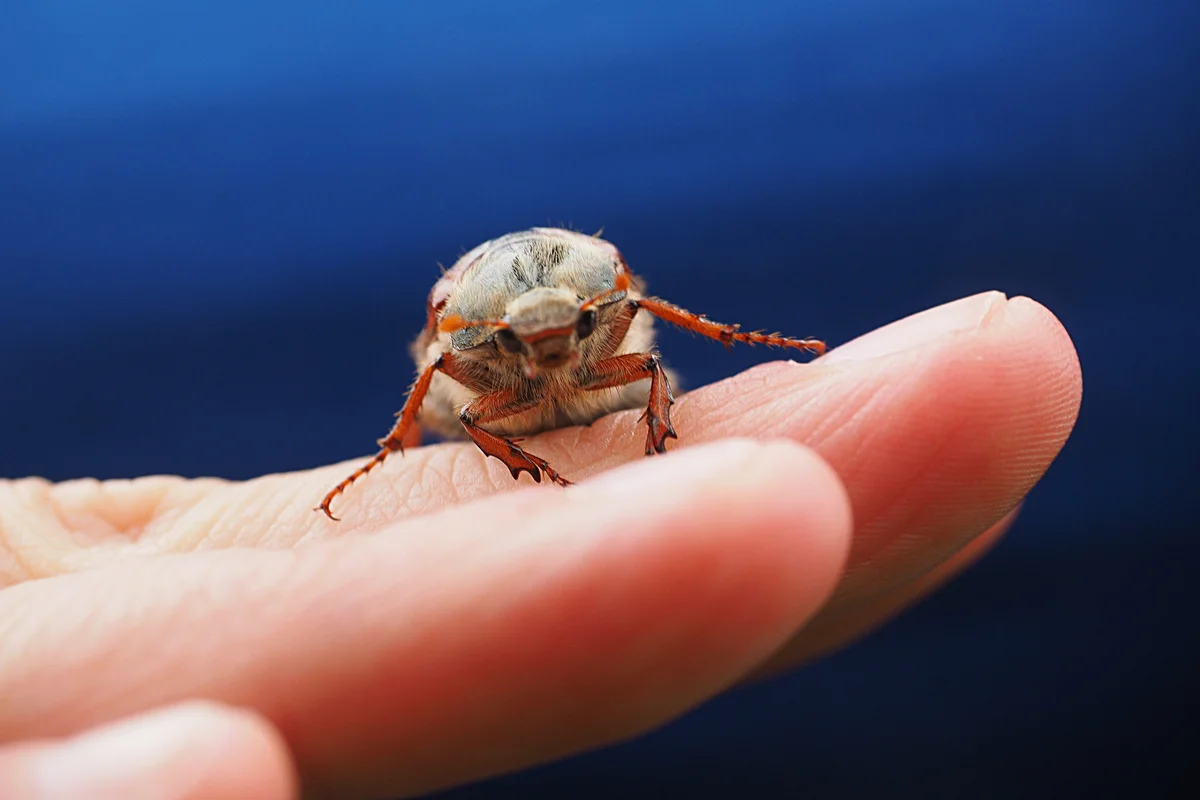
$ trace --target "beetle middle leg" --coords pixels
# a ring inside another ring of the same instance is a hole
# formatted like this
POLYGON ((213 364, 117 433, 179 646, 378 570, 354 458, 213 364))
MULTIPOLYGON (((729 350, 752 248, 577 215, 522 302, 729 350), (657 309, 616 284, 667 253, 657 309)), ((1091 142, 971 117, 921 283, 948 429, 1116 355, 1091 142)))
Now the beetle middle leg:
POLYGON ((645 451, 647 455, 665 452, 665 443, 668 438, 678 438, 670 419, 670 408, 675 402, 669 381, 661 365, 661 358, 655 353, 635 353, 611 357, 598 362, 589 370, 590 374, 582 383, 582 387, 589 390, 619 387, 647 378, 651 380, 648 405, 642 419, 646 419, 648 428, 645 451))
POLYGON ((515 441, 484 430, 479 424, 515 415, 533 408, 537 403, 528 401, 522 402, 512 389, 503 389, 479 396, 463 409, 459 418, 468 435, 485 455, 497 458, 508 468, 514 479, 518 478, 522 471, 528 472, 535 481, 540 483, 543 474, 554 483, 563 486, 571 485, 571 481, 564 478, 543 459, 522 449, 515 441))

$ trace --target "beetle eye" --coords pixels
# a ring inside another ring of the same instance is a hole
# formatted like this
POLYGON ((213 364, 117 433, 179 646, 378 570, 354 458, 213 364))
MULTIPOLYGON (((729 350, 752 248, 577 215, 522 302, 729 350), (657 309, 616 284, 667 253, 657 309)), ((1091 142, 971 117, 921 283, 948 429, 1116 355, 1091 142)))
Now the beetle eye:
POLYGON ((585 339, 593 333, 596 323, 596 314, 594 310, 588 310, 581 315, 577 323, 576 332, 579 340, 585 339))
POLYGON ((522 349, 522 344, 513 332, 506 328, 502 328, 497 333, 495 337, 496 341, 501 349, 511 354, 521 353, 522 349))

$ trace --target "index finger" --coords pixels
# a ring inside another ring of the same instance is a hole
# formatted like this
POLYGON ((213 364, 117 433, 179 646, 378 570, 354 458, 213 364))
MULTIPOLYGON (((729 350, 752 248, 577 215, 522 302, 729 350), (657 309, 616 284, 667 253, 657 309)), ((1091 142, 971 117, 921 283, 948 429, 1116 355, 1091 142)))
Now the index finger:
MULTIPOLYGON (((674 417, 680 448, 733 436, 786 437, 816 448, 848 483, 857 529, 849 576, 863 586, 880 580, 882 562, 898 577, 919 575, 1012 509, 1052 461, 1072 428, 1080 396, 1079 363, 1061 325, 1038 304, 989 292, 911 317, 871 336, 874 345, 858 342, 811 365, 772 363, 679 397, 674 417), (878 349, 932 325, 923 344, 889 354, 878 349)), ((7 582, 95 566, 130 553, 157 553, 232 546, 285 547, 304 541, 375 529, 391 521, 433 512, 452 504, 529 484, 527 475, 515 482, 503 466, 487 459, 470 443, 450 443, 408 450, 370 474, 342 503, 343 522, 334 524, 311 509, 330 487, 358 465, 358 461, 238 483, 158 477, 112 482, 78 481, 55 485, 35 480, 0 484, 0 580, 7 582)), ((576 480, 643 456, 637 410, 610 415, 590 427, 562 429, 530 438, 524 445, 576 480)), ((561 492, 557 486, 543 486, 536 491, 561 492)))

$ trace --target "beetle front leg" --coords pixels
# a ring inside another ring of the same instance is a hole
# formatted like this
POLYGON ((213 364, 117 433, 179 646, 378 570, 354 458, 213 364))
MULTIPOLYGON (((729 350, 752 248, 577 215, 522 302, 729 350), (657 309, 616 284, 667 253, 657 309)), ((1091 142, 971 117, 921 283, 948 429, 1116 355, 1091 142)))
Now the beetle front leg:
POLYGON ((598 362, 589 370, 590 374, 582 383, 583 388, 590 390, 619 387, 647 378, 651 380, 648 405, 643 417, 647 422, 646 455, 665 452, 665 441, 669 438, 679 439, 670 421, 670 408, 675 402, 669 381, 661 365, 660 356, 652 353, 636 353, 611 357, 598 362))
POLYGON ((573 484, 558 473, 543 459, 522 449, 515 441, 484 430, 479 424, 519 414, 536 406, 536 402, 518 400, 514 390, 504 389, 479 396, 462 410, 459 419, 467 434, 485 455, 498 458, 509 470, 515 480, 522 471, 528 472, 535 482, 540 483, 543 474, 554 483, 564 487, 573 484))
POLYGON ((761 344, 771 347, 792 348, 819 355, 826 351, 826 343, 815 339, 798 339, 761 331, 740 331, 740 325, 717 323, 700 314, 696 314, 680 307, 657 298, 646 298, 633 301, 636 306, 669 323, 720 342, 728 346, 740 341, 749 345, 761 344))
POLYGON ((428 391, 434 374, 438 371, 445 371, 450 356, 443 355, 424 368, 420 373, 410 389, 405 404, 389 434, 376 442, 381 449, 377 454, 327 493, 319 506, 314 509, 323 512, 330 520, 338 521, 331 511, 331 502, 345 492, 353 483, 379 465, 393 452, 403 452, 403 442, 414 428, 421 406, 428 391))

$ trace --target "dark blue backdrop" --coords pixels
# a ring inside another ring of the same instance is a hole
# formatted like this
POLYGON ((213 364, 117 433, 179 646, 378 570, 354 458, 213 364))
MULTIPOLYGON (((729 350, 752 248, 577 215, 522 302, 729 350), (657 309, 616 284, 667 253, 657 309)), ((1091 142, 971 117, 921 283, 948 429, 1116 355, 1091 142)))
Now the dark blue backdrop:
MULTIPOLYGON (((897 784, 932 797, 981 781, 996 792, 1135 779, 1143 789, 1182 774, 1168 754, 1174 720, 1195 696, 1196 627, 1182 605, 1200 553, 1184 481, 1195 477, 1197 346, 1191 325, 1200 252, 1200 5, 1193 0, 989 0, 521 3, 288 2, 5 0, 0 18, 0 475, 114 476, 161 472, 245 477, 352 457, 380 435, 411 376, 404 346, 422 321, 422 300, 441 263, 489 236, 538 223, 605 229, 661 293, 724 318, 819 334, 836 343, 916 309, 989 288, 1033 295, 1061 316, 1081 350, 1086 388, 1079 428, 1007 541, 966 578, 866 642, 797 675, 723 698, 667 729, 631 744, 453 794, 457 797, 595 795, 629 782, 678 789, 763 782, 829 797, 897 784)), ((746 349, 718 359, 704 342, 669 334, 669 357, 694 386, 769 357, 746 349)))

